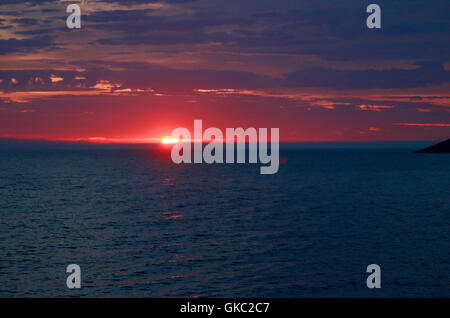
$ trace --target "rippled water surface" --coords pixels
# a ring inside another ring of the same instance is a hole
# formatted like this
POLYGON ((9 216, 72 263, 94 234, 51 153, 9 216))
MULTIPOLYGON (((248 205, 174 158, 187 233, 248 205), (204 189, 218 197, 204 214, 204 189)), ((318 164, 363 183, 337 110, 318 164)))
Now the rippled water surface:
POLYGON ((445 154, 414 154, 411 149, 287 149, 282 151, 283 163, 277 175, 259 175, 259 165, 173 165, 168 154, 153 149, 85 150, 0 150, 0 296, 127 296, 150 297, 173 296, 270 296, 282 297, 427 296, 449 297, 450 257, 450 156, 445 154), (370 291, 366 286, 366 266, 372 263, 380 264, 382 271, 382 289, 370 291), (82 289, 67 290, 65 267, 72 263, 80 264, 82 273, 82 289))

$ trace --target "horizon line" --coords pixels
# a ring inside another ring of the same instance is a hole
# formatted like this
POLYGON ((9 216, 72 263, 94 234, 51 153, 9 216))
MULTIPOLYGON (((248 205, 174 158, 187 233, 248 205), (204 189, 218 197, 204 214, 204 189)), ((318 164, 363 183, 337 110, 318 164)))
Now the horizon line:
MULTIPOLYGON (((0 141, 4 141, 47 142, 81 144, 102 145, 134 145, 157 144, 168 146, 176 144, 177 143, 165 144, 161 143, 163 138, 119 138, 97 137, 58 138, 29 137, 0 136, 0 141)), ((366 143, 389 142, 436 142, 448 140, 443 137, 443 139, 416 139, 412 140, 398 139, 361 140, 282 140, 278 143, 355 143, 366 143)), ((198 143, 202 143, 206 144, 210 143, 214 143, 214 139, 213 141, 184 141, 191 144, 198 143)), ((217 141, 217 143, 239 143, 236 141, 217 141)), ((252 142, 246 140, 244 143, 248 144, 252 142)), ((266 142, 271 143, 270 139, 266 142)), ((183 142, 182 140, 178 142, 183 142)))

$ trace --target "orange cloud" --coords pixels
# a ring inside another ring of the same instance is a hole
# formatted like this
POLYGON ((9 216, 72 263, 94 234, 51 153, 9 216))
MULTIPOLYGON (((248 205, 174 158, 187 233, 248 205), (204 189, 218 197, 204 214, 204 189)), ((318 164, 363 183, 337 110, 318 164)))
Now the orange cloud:
POLYGON ((432 109, 424 108, 417 108, 416 110, 419 112, 426 113, 428 112, 432 112, 432 109))
POLYGON ((120 84, 112 83, 107 80, 98 80, 95 85, 90 88, 93 88, 103 90, 112 90, 113 88, 117 88, 121 86, 120 84))
POLYGON ((411 126, 428 127, 450 127, 450 124, 446 123, 395 123, 392 125, 405 126, 411 126))
POLYGON ((395 106, 379 105, 359 105, 358 108, 362 110, 371 111, 375 111, 379 112, 384 109, 390 109, 395 108, 395 106))
POLYGON ((60 82, 64 80, 64 78, 62 77, 60 77, 56 75, 52 74, 50 77, 51 82, 54 83, 60 82))

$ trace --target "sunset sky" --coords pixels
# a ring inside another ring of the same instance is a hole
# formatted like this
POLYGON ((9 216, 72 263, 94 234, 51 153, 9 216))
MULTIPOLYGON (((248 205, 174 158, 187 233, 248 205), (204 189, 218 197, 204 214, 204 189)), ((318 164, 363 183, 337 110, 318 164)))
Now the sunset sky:
POLYGON ((114 142, 153 141, 169 135, 176 126, 192 129, 194 119, 202 119, 204 127, 278 127, 282 141, 440 140, 450 138, 450 4, 449 0, 423 1, 374 1, 226 0, 90 0, 86 1, 0 0, 0 138, 109 141, 114 142), (78 31, 66 28, 66 6, 71 3, 79 3, 82 11, 82 27, 78 31), (382 30, 368 29, 365 22, 367 4, 378 3, 382 10, 382 30))

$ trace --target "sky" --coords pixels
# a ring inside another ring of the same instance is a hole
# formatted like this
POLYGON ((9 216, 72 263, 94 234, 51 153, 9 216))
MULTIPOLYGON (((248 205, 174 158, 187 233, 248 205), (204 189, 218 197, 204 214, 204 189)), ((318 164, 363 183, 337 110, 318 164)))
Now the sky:
POLYGON ((0 138, 64 140, 85 140, 95 142, 139 142, 158 141, 177 127, 193 128, 193 119, 201 119, 204 127, 279 128, 281 141, 365 141, 388 140, 441 140, 450 138, 450 2, 446 0, 425 1, 335 0, 310 1, 292 0, 86 0, 82 1, 32 0, 0 0, 0 138), (375 2, 381 6, 381 29, 369 29, 366 25, 366 6, 375 2), (81 6, 81 29, 68 29, 66 8, 72 2, 81 6))

